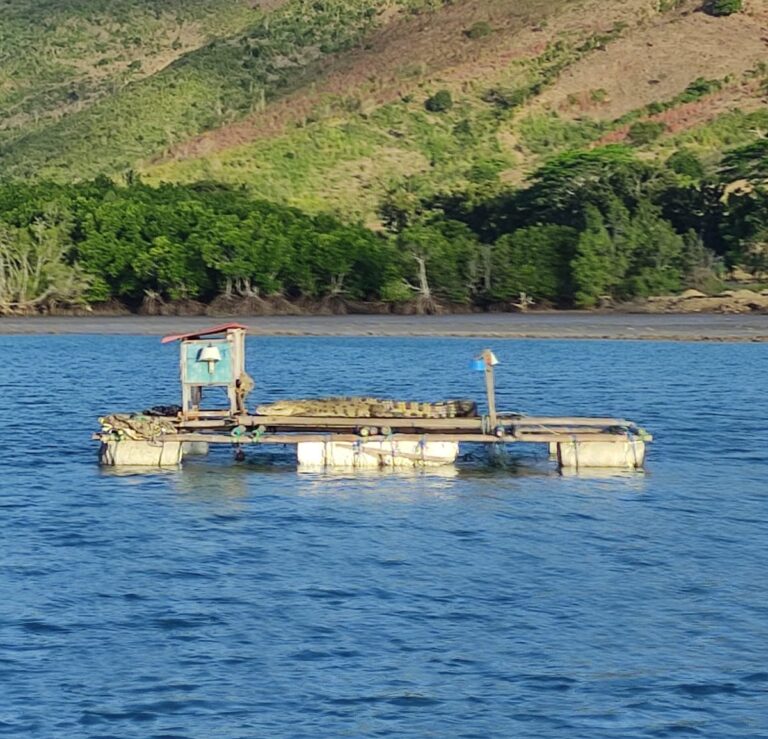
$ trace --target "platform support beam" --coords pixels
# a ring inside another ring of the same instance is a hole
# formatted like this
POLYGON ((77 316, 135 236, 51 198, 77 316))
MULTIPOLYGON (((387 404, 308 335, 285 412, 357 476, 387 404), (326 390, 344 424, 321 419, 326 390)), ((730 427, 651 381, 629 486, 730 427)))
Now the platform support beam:
POLYGON ((482 355, 485 365, 484 373, 490 424, 493 429, 497 428, 498 422, 495 397, 495 388, 494 367, 498 360, 491 350, 485 350, 482 355))

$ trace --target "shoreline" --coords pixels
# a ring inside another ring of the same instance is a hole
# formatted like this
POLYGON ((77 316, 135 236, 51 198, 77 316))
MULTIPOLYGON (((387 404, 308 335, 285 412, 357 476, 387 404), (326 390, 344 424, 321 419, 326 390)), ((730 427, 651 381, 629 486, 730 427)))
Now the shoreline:
POLYGON ((522 314, 518 313, 460 314, 432 316, 352 315, 327 316, 177 317, 120 316, 45 316, 0 318, 0 336, 30 336, 83 334, 160 336, 180 332, 189 332, 230 321, 245 324, 251 336, 384 337, 617 340, 744 342, 768 342, 768 314, 648 314, 578 311, 545 311, 522 314))

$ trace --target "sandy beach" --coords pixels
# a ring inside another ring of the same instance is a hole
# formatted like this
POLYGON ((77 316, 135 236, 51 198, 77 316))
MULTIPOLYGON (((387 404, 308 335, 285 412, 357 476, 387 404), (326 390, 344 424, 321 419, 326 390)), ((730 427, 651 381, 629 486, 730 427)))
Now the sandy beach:
POLYGON ((551 339, 593 339, 768 342, 768 314, 721 315, 717 314, 663 314, 659 315, 581 312, 543 312, 524 314, 488 314, 425 316, 350 315, 346 316, 275 316, 239 318, 110 316, 80 317, 6 317, 0 319, 0 335, 86 334, 163 335, 200 329, 230 320, 245 324, 253 336, 363 336, 468 337, 551 339))

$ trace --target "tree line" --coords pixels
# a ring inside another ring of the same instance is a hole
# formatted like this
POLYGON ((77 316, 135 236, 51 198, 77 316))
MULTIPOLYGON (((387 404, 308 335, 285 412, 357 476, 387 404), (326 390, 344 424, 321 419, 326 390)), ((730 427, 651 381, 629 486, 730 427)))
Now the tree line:
POLYGON ((406 183, 388 194, 379 211, 384 228, 376 231, 329 214, 309 214, 284 205, 254 199, 247 190, 214 183, 150 186, 131 176, 121 185, 103 177, 75 184, 8 182, 0 185, 0 312, 42 310, 55 305, 120 301, 134 310, 150 299, 166 301, 280 297, 292 300, 365 302, 429 312, 452 306, 503 307, 532 301, 544 305, 589 307, 608 300, 625 300, 694 287, 714 290, 728 269, 741 265, 759 278, 768 272, 768 197, 767 146, 761 142, 728 154, 716 170, 707 169, 690 151, 678 151, 663 163, 642 162, 627 148, 616 146, 569 152, 549 160, 519 190, 486 183, 469 192, 411 196, 406 183))

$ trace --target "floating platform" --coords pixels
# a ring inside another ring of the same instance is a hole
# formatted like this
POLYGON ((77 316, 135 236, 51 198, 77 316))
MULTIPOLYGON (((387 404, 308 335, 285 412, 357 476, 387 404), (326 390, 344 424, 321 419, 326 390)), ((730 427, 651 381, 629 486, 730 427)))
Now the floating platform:
MULTIPOLYGON (((298 465, 303 468, 374 468, 432 467, 454 464, 464 443, 484 445, 492 452, 505 445, 543 444, 561 469, 599 468, 642 470, 650 435, 629 420, 617 418, 547 417, 496 412, 493 373, 497 360, 491 351, 486 351, 472 363, 485 372, 488 413, 478 414, 475 403, 458 402, 463 414, 452 417, 431 417, 431 407, 443 410, 455 401, 433 404, 411 404, 374 400, 374 408, 418 407, 393 415, 349 415, 349 408, 362 399, 348 399, 343 413, 302 415, 269 413, 270 406, 259 406, 266 412, 248 413, 244 399, 253 384, 244 369, 244 327, 230 323, 197 333, 165 338, 181 341, 182 407, 147 414, 115 415, 100 419, 102 430, 93 437, 100 442, 100 463, 109 466, 167 467, 180 465, 185 456, 207 453, 211 445, 230 445, 241 458, 245 447, 295 445, 298 465), (202 405, 203 389, 212 386, 224 386, 229 403, 228 409, 205 409, 202 405)), ((300 407, 317 401, 286 401, 300 407)))
POLYGON ((320 468, 328 466, 350 468, 422 466, 427 467, 454 463, 463 444, 506 445, 525 443, 545 444, 558 465, 565 468, 598 467, 640 470, 644 465, 648 435, 629 421, 615 418, 539 417, 516 415, 500 415, 491 429, 488 417, 441 419, 297 417, 243 415, 230 418, 200 418, 164 417, 151 420, 164 431, 148 438, 132 438, 110 430, 95 435, 102 442, 101 461, 105 465, 178 466, 185 455, 205 453, 211 444, 233 446, 238 450, 250 446, 295 445, 299 466, 320 468))

